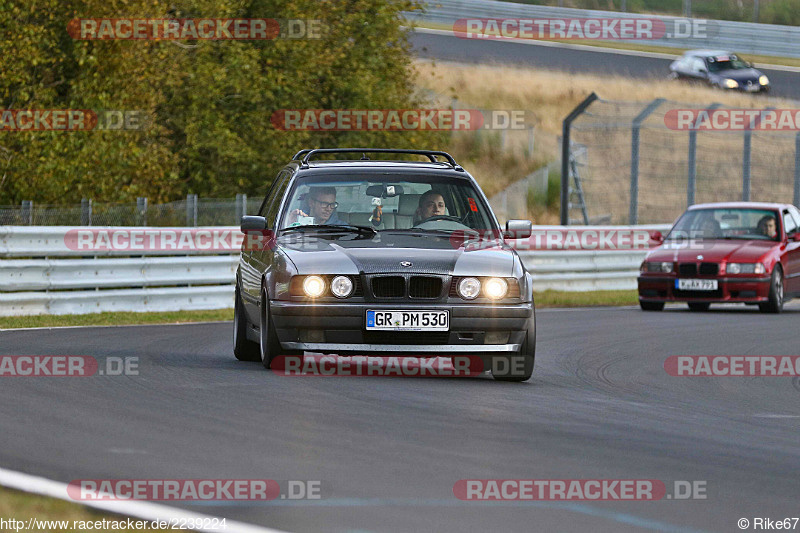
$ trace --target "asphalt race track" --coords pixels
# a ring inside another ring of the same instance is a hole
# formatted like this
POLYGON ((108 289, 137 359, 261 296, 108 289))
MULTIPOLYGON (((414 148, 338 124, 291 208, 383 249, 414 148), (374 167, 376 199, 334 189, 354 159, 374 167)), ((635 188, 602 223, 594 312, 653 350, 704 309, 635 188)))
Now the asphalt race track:
MULTIPOLYGON (((569 72, 605 75, 617 75, 645 79, 657 83, 668 83, 667 77, 672 59, 615 53, 609 49, 594 47, 554 47, 537 44, 529 44, 506 41, 463 39, 450 35, 443 35, 422 29, 412 33, 410 38, 415 52, 419 57, 459 62, 488 64, 493 63, 516 65, 569 72)), ((775 70, 757 65, 770 79, 772 87, 770 95, 800 100, 800 71, 775 70)), ((599 86, 596 91, 601 97, 611 100, 624 99, 623 95, 603 93, 603 87, 599 86)), ((679 56, 681 52, 676 52, 675 57, 679 56)))
POLYGON ((73 355, 139 357, 138 376, 48 377, 0 377, 0 466, 64 482, 76 479, 230 479, 321 480, 322 500, 298 502, 179 504, 189 510, 290 531, 372 532, 376 531, 738 531, 737 519, 798 517, 800 386, 792 377, 673 377, 662 366, 669 355, 798 355, 797 328, 800 304, 793 302, 782 316, 762 315, 751 308, 731 307, 698 314, 676 306, 656 314, 629 308, 539 310, 537 364, 531 382, 505 385, 489 378, 286 377, 264 370, 259 363, 241 363, 231 356, 231 323, 187 325, 0 331, 0 355, 73 355), (706 482, 707 498, 694 500, 558 502, 465 502, 454 498, 453 485, 460 479, 655 479, 664 481, 670 494, 676 480, 706 482))

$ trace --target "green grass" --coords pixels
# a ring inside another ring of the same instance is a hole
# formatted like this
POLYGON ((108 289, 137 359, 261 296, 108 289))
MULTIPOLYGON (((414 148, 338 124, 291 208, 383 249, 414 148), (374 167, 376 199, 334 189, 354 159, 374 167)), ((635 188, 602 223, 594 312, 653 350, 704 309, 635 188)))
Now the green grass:
MULTIPOLYGON (((128 520, 118 515, 96 511, 78 504, 53 498, 36 495, 0 487, 0 517, 6 520, 13 519, 25 522, 32 518, 43 520, 70 521, 69 528, 52 527, 45 530, 54 533, 81 531, 88 531, 88 530, 72 528, 74 521, 96 522, 104 519, 124 522, 128 520)), ((158 531, 148 528, 135 531, 158 531)), ((14 529, 5 528, 1 531, 14 531, 14 529)), ((35 529, 31 531, 44 531, 44 529, 35 529)), ((19 529, 24 532, 27 529, 19 529)))
POLYGON ((597 291, 587 292, 571 292, 547 290, 542 292, 534 292, 534 299, 537 308, 572 307, 613 306, 619 306, 638 305, 638 292, 634 290, 597 291))
POLYGON ((223 309, 221 310, 184 311, 151 313, 122 312, 73 315, 47 315, 8 317, 0 317, 0 329, 41 327, 117 325, 162 324, 172 324, 198 322, 223 321, 233 320, 233 309, 223 309))
MULTIPOLYGON (((233 309, 223 309, 221 310, 164 312, 160 313, 140 313, 128 312, 73 315, 46 315, 15 317, 0 317, 0 329, 45 327, 82 326, 107 326, 153 324, 174 324, 198 322, 233 321, 233 309)), ((636 291, 565 292, 550 290, 533 294, 538 308, 551 307, 614 306, 619 305, 637 305, 638 299, 636 291)))

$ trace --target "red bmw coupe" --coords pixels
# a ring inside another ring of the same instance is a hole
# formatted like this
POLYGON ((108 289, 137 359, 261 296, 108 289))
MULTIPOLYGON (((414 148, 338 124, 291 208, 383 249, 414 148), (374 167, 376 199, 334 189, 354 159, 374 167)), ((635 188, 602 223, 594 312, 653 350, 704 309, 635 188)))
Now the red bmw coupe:
POLYGON ((780 313, 786 300, 800 296, 800 211, 793 205, 767 203, 738 202, 693 205, 681 216, 665 238, 656 232, 655 238, 663 244, 649 252, 641 267, 638 285, 640 307, 646 311, 661 311, 666 302, 687 302, 691 311, 706 311, 712 303, 742 303, 759 306, 761 312, 780 313))

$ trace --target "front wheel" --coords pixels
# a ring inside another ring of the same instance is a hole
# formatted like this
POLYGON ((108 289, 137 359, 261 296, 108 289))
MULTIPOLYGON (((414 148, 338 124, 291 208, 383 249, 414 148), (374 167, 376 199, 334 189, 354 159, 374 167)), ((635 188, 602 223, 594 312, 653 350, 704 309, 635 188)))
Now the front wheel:
POLYGON ((784 279, 782 270, 780 266, 777 264, 772 273, 768 302, 759 304, 759 308, 761 312, 766 313, 778 314, 782 312, 784 303, 784 279))
POLYGON ((260 355, 263 366, 267 369, 269 369, 274 359, 280 354, 281 348, 270 314, 268 294, 266 288, 262 288, 260 310, 260 355))
POLYGON ((663 311, 665 304, 664 302, 652 302, 640 301, 640 306, 643 311, 663 311))
POLYGON ((535 362, 536 338, 535 317, 529 321, 525 337, 519 351, 509 356, 495 356, 491 359, 491 370, 492 376, 496 381, 517 382, 523 382, 528 380, 532 375, 535 362))
POLYGON ((241 297, 238 283, 235 290, 234 317, 233 334, 234 354, 237 359, 241 361, 260 361, 260 352, 258 343, 251 341, 247 338, 247 333, 248 323, 241 297))

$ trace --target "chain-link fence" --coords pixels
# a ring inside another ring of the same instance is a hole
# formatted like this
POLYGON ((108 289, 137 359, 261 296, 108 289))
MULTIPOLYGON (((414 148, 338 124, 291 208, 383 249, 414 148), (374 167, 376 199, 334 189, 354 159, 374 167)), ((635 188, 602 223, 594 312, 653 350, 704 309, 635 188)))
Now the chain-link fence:
MULTIPOLYGON (((733 119, 738 115, 751 120, 744 110, 735 110, 716 104, 710 106, 679 103, 659 99, 652 102, 625 102, 596 99, 572 122, 570 130, 569 195, 569 221, 573 223, 641 224, 673 222, 690 204, 720 201, 754 201, 800 203, 800 125, 783 129, 761 128, 759 121, 766 115, 762 113, 743 127, 734 127, 733 119), (731 125, 725 128, 726 122, 717 117, 724 113, 731 125), (682 123, 678 122, 679 113, 688 118, 682 123)), ((777 114, 800 117, 800 110, 775 110, 777 114)))
POLYGON ((184 200, 161 204, 150 204, 146 198, 139 198, 135 204, 116 204, 96 203, 89 199, 84 199, 79 206, 40 205, 30 201, 23 201, 20 206, 0 206, 0 225, 73 226, 148 226, 157 227, 238 226, 243 215, 257 213, 263 198, 249 198, 241 193, 234 199, 211 199, 199 198, 195 195, 190 195, 184 200))

